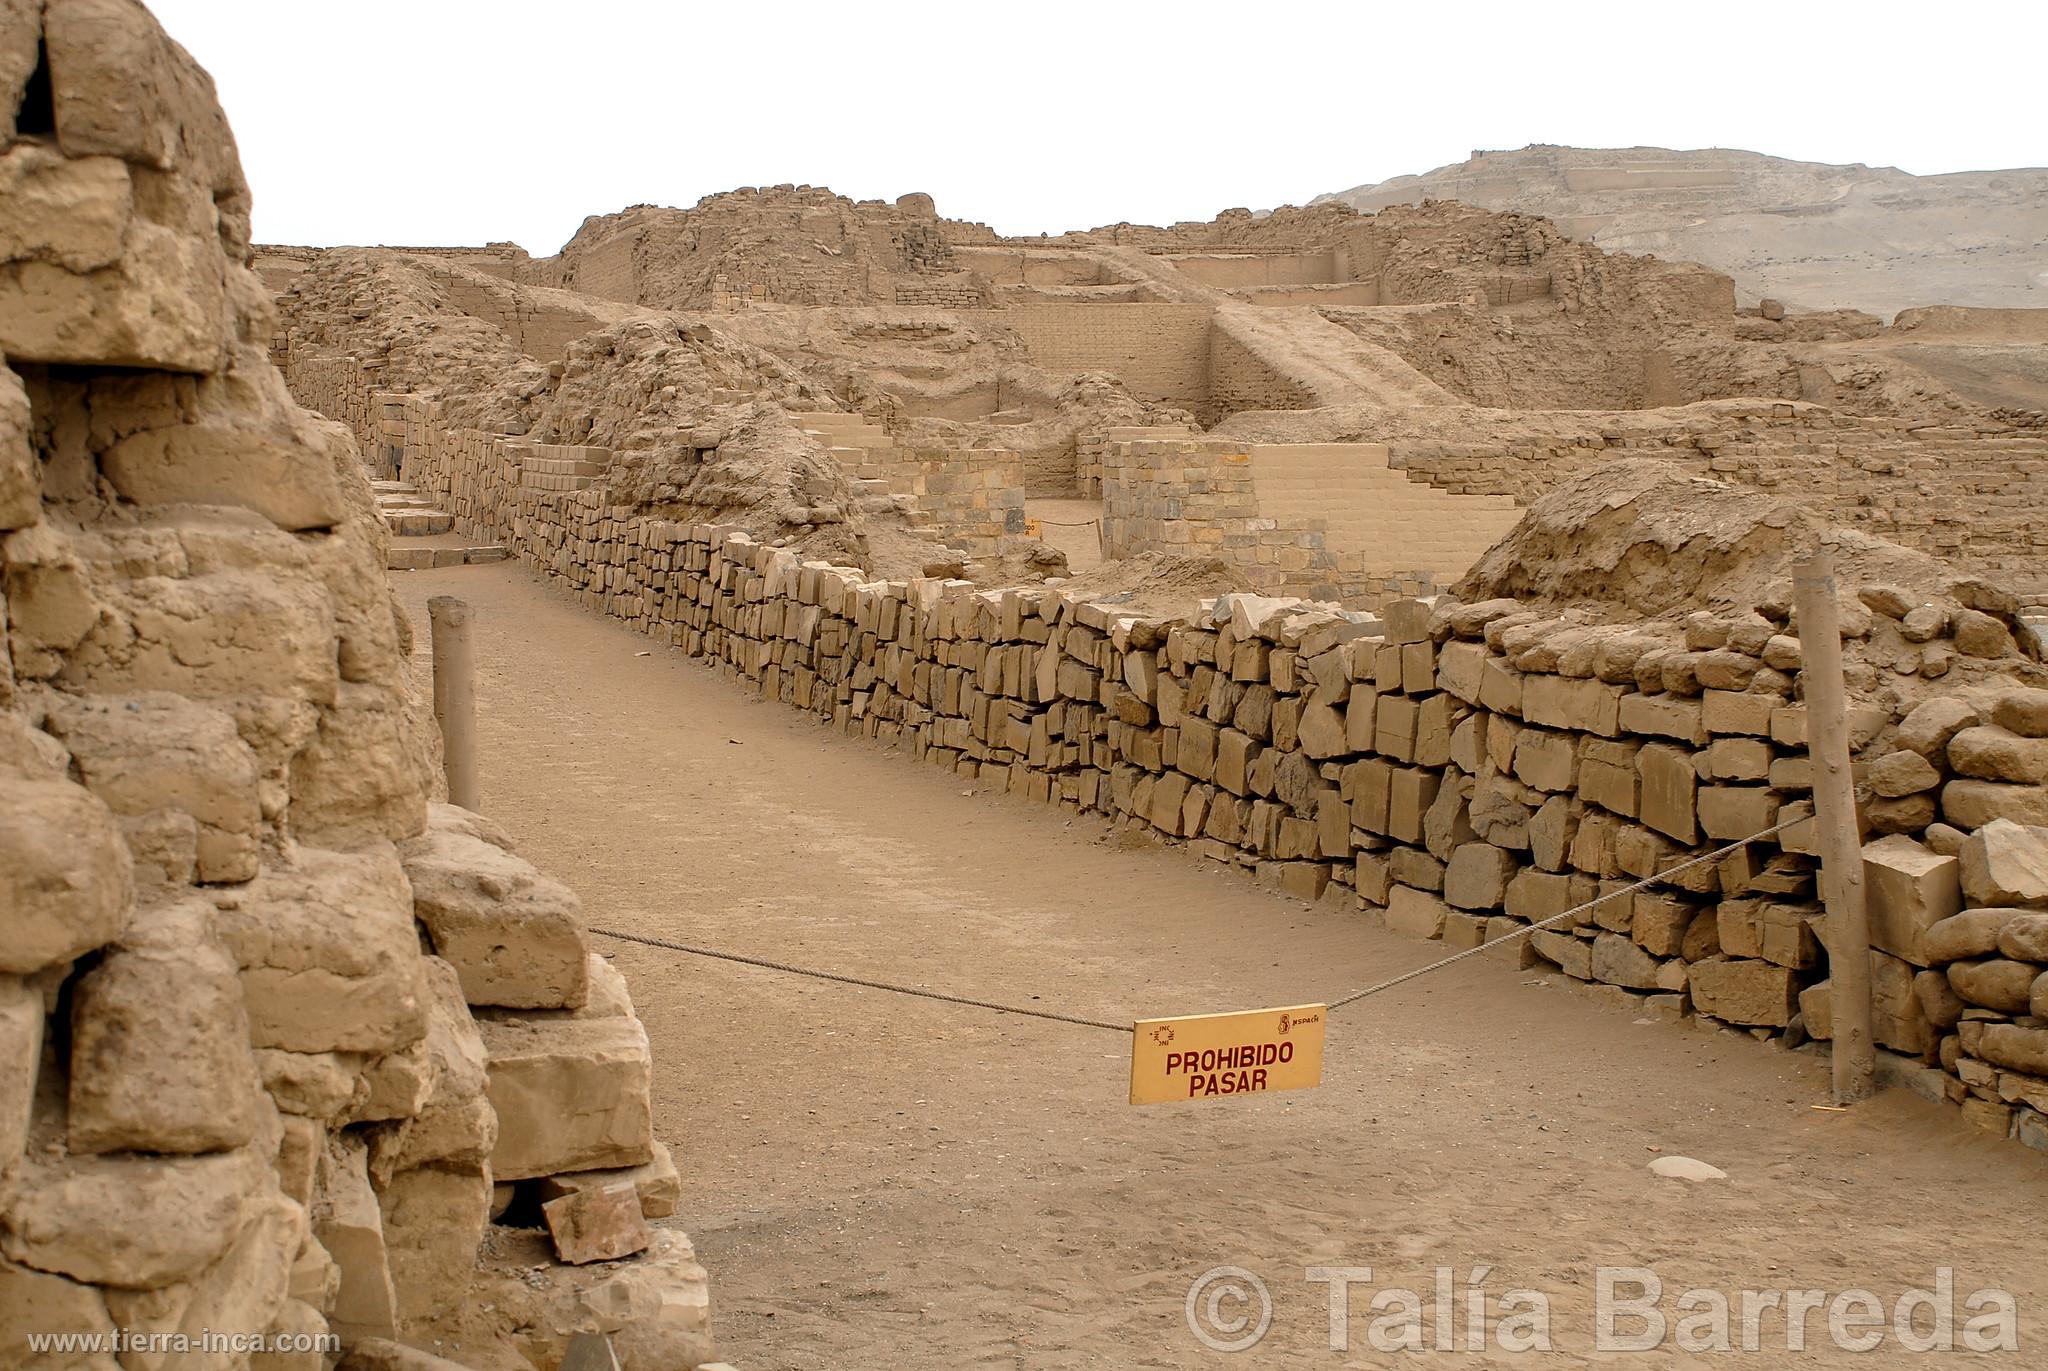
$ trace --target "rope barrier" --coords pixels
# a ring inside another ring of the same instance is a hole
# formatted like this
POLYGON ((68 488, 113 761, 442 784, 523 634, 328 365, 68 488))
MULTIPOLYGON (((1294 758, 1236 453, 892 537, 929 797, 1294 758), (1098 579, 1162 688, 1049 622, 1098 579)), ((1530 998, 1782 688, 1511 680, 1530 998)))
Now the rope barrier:
POLYGON ((1070 528, 1092 527, 1099 524, 1100 519, 1089 519, 1084 521, 1074 522, 1055 521, 1041 518, 1034 520, 1043 526, 1070 528))
MULTIPOLYGON (((979 999, 832 972, 613 929, 591 927, 589 932, 618 940, 805 977, 1037 1019, 1130 1034, 1132 1025, 979 999)), ((1811 820, 1811 815, 1801 815, 1687 860, 1672 867, 1496 938, 1356 991, 1326 1004, 1330 1012, 1560 923, 1573 922, 1596 906, 1650 887, 1688 869, 1718 860, 1752 843, 1811 820)))
POLYGON ((1129 1034, 1133 1031, 1131 1023, 1118 1023, 977 999, 824 971, 647 936, 594 927, 589 931, 603 936, 669 950, 829 981, 923 998, 948 1003, 1129 1034))

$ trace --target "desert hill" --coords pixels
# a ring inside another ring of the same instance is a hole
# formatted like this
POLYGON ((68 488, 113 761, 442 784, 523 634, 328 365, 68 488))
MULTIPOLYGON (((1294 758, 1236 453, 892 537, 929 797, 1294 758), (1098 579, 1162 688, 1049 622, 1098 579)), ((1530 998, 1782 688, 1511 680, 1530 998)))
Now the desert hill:
POLYGON ((1595 149, 1534 145, 1515 151, 1480 151, 1462 163, 1321 196, 1365 211, 1432 198, 1545 215, 1567 233, 1611 250, 1694 260, 1731 275, 1745 302, 1771 296, 1800 309, 1854 308, 1889 316, 1909 307, 1940 304, 2000 308, 2048 307, 2048 169, 2033 168, 1918 176, 1893 168, 1799 162, 1739 150, 1595 149))

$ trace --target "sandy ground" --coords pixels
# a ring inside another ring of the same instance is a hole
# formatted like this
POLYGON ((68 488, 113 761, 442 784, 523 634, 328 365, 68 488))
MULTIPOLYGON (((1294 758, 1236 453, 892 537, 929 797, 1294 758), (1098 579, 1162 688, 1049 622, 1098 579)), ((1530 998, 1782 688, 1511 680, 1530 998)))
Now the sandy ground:
MULTIPOLYGON (((1803 1353, 1788 1353, 1780 1316, 1763 1316, 1760 1354, 1593 1352, 1595 1267, 1652 1266, 1675 1324, 1682 1289, 1868 1288, 1889 1303, 1952 1266, 1958 1294, 2001 1285, 2019 1300, 2021 1352, 1934 1358, 1934 1365, 2035 1367, 2048 1279, 2039 1240, 2048 1158, 1977 1135, 1901 1091, 1846 1113, 1824 1112, 1826 1060, 1730 1036, 1637 1021, 1480 958, 1337 1013, 1321 1089, 1203 1104, 1128 1106, 1126 1036, 972 1010, 607 942, 629 981, 657 1053, 657 1127, 682 1166, 687 1196, 679 1217, 711 1268, 720 1347, 742 1369, 1386 1366, 1397 1360, 1368 1346, 1371 1294, 1394 1287, 1421 1293, 1433 1366, 1891 1366, 1903 1360, 1890 1340, 1876 1358, 1835 1351, 1816 1315, 1803 1353), (1460 1310, 1477 1265, 1490 1299, 1526 1287, 1548 1298, 1553 1351, 1507 1356, 1430 1317, 1437 1267, 1455 1266, 1460 1310), (1185 1311, 1191 1281, 1224 1263, 1259 1274, 1273 1299, 1270 1330, 1253 1350, 1227 1357, 1195 1341, 1185 1311), (1329 1287, 1303 1278, 1307 1266, 1372 1267, 1353 1295, 1348 1351, 1331 1351, 1329 1287), (1645 1166, 1661 1152, 1701 1157, 1731 1174, 1704 1186, 1656 1178, 1645 1166)), ((1375 929, 1358 913, 1274 897, 1196 857, 1112 837, 1104 824, 1000 796, 963 797, 971 784, 750 697, 703 666, 581 609, 506 563, 393 577, 425 643, 425 596, 463 594, 478 610, 485 809, 519 835, 523 851, 581 891, 591 921, 883 978, 1113 1019, 1327 999, 1440 951, 1375 929)))
POLYGON ((1101 564, 1100 534, 1101 500, 1095 499, 1041 497, 1029 497, 1025 503, 1028 517, 1043 520, 1041 541, 1067 554, 1069 568, 1075 572, 1086 571, 1101 564))

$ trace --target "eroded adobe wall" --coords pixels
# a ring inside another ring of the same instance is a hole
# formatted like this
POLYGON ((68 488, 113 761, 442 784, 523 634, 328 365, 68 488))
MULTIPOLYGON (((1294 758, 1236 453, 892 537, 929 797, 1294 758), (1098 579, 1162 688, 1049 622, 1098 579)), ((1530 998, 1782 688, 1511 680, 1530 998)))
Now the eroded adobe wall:
MULTIPOLYGON (((530 1337, 481 1320, 479 1246, 507 1181, 542 1186, 600 1167, 633 1167, 673 1203, 674 1175, 651 1135, 646 1040, 617 976, 589 950, 575 896, 511 853, 509 838, 480 817, 430 803, 429 736, 406 686, 411 642, 383 578, 384 542, 350 433, 294 404, 267 354, 276 318, 248 259, 248 194, 208 77, 128 0, 52 0, 0 7, 0 637, 0 1364, 29 1365, 28 1333, 340 1334, 345 1342, 450 1337, 555 1357, 569 1327, 603 1307, 646 1310, 649 1286, 678 1293, 669 1318, 634 1322, 639 1371, 709 1360, 702 1273, 678 1233, 606 1290, 567 1280, 529 1312, 530 1337)), ((313 1371, 334 1360, 311 1349, 291 1354, 204 1353, 178 1365, 313 1371)), ((112 1370, 107 1354, 66 1363, 112 1370)))

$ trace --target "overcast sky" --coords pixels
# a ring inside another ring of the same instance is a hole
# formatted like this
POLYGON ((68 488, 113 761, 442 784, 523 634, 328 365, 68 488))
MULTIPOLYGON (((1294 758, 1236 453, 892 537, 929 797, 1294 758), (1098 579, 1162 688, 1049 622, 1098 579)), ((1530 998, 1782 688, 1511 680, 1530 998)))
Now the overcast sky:
POLYGON ((984 221, 1009 234, 1210 217, 1228 206, 1268 207, 1535 142, 1591 146, 1737 147, 1805 160, 1893 165, 1918 173, 2048 164, 2039 67, 2048 44, 2048 4, 1580 3, 1336 3, 993 5, 982 3, 628 3, 624 0, 348 0, 154 0, 158 18, 215 76, 253 189, 259 242, 461 244, 511 239, 538 255, 554 252, 585 217, 644 202, 688 206, 707 194, 747 184, 812 183, 861 199, 928 191, 944 216, 984 221))

